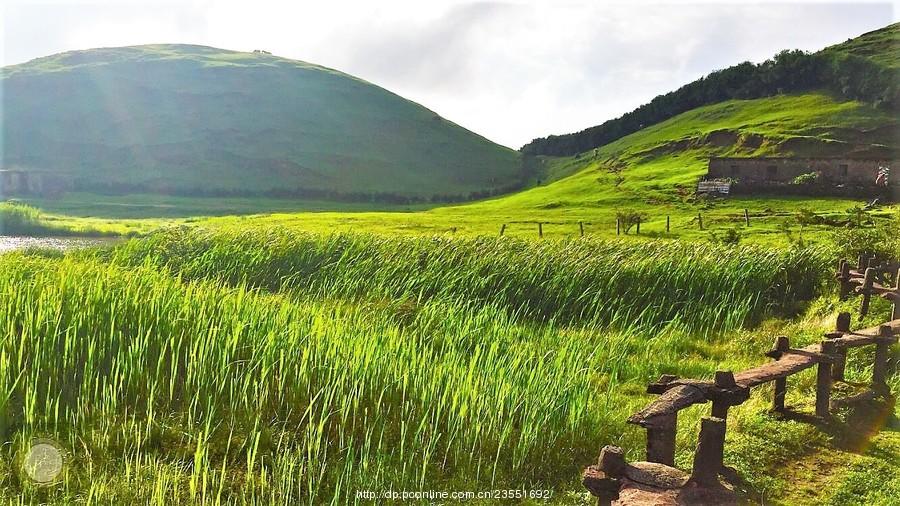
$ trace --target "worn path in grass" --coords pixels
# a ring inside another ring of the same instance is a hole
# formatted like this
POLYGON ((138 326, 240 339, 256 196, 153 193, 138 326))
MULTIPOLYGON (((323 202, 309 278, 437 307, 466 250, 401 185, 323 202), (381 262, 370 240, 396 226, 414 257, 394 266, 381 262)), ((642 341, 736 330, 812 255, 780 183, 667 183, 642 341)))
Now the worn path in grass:
POLYGON ((829 436, 825 444, 813 446, 811 452, 800 455, 776 467, 775 479, 787 484, 781 493, 771 498, 771 504, 788 505, 822 504, 843 505, 882 505, 896 504, 900 499, 900 468, 900 423, 890 405, 860 407, 844 424, 820 425, 820 430, 829 436))

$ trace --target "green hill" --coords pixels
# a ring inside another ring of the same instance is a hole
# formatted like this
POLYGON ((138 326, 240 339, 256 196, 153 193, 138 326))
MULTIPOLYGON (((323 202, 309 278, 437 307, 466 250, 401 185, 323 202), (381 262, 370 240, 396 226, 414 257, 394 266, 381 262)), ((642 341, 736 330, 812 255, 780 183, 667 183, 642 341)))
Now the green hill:
POLYGON ((881 29, 869 32, 830 47, 824 49, 821 53, 829 53, 851 55, 867 59, 882 66, 893 69, 900 69, 900 23, 896 23, 881 29))
POLYGON ((66 173, 77 190, 108 193, 145 192, 190 195, 282 195, 329 199, 403 201, 408 198, 453 200, 514 189, 522 177, 519 155, 444 119, 428 109, 360 79, 327 68, 258 52, 244 53, 191 45, 151 45, 66 52, 2 69, 3 168, 39 169, 66 173))
MULTIPOLYGON (((599 220, 608 219, 617 209, 628 208, 659 214, 662 207, 668 207, 667 213, 692 213, 700 203, 695 201, 694 190, 697 180, 705 173, 710 156, 835 156, 897 158, 900 153, 900 121, 894 108, 881 103, 849 99, 834 88, 842 83, 827 82, 822 87, 749 99, 730 99, 695 107, 591 149, 569 156, 539 156, 543 186, 498 199, 459 208, 476 213, 529 213, 530 219, 572 217, 599 220)), ((806 56, 817 58, 821 56, 835 65, 861 65, 870 69, 875 66, 879 76, 896 73, 900 24, 894 24, 806 56)), ((583 133, 554 137, 551 144, 568 149, 583 141, 590 141, 590 135, 583 133)), ((720 205, 755 207, 744 199, 732 199, 720 205)), ((828 208, 847 204, 833 198, 834 205, 820 200, 811 207, 828 208)), ((799 204, 769 200, 765 205, 776 209, 779 205, 794 208, 799 204)), ((781 53, 786 61, 805 58, 802 53, 781 53)), ((846 85, 859 87, 866 83, 857 82, 846 85)), ((620 120, 614 120, 597 128, 601 129, 620 120)))
POLYGON ((785 155, 808 156, 861 156, 896 157, 900 148, 900 121, 892 113, 855 101, 842 100, 822 91, 747 100, 732 100, 695 109, 627 136, 588 153, 571 157, 543 159, 546 177, 554 180, 543 186, 491 201, 465 206, 478 213, 490 209, 526 209, 544 212, 604 210, 610 212, 623 207, 658 209, 662 206, 671 206, 688 210, 695 207, 693 194, 697 180, 706 172, 709 156, 762 156, 785 155))
POLYGON ((781 51, 771 59, 758 64, 744 62, 722 70, 715 71, 674 91, 656 97, 651 101, 624 115, 578 132, 535 139, 521 148, 522 152, 531 155, 569 156, 601 146, 692 109, 733 99, 757 99, 791 93, 824 90, 844 99, 860 100, 894 112, 900 111, 900 81, 896 66, 900 49, 900 22, 814 53, 792 50, 781 51))

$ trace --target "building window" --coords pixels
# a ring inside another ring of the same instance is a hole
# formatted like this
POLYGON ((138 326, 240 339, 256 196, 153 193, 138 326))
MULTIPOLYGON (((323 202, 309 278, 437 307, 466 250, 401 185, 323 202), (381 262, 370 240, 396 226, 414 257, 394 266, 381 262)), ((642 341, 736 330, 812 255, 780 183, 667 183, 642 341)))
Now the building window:
POLYGON ((775 180, 777 178, 778 172, 777 166, 768 166, 766 170, 767 179, 771 180, 775 180))
POLYGON ((839 167, 839 172, 842 178, 843 177, 847 177, 848 175, 849 169, 848 164, 840 164, 839 167))

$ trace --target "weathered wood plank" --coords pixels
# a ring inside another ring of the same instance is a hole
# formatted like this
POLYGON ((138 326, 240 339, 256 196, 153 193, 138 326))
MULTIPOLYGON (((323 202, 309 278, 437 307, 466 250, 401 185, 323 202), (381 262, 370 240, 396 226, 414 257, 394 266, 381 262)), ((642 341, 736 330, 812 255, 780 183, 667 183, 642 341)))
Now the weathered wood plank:
MULTIPOLYGON (((885 339, 879 335, 880 327, 874 327, 854 332, 846 332, 842 337, 836 338, 831 340, 837 348, 851 348, 876 344, 885 339)), ((900 320, 894 320, 884 325, 890 328, 893 335, 886 340, 896 342, 900 333, 900 320)))
MULTIPOLYGON (((668 422, 668 416, 691 405, 706 402, 706 396, 702 387, 703 382, 696 381, 697 384, 681 384, 667 390, 643 410, 633 415, 628 419, 629 423, 636 424, 646 428, 657 428, 658 424, 668 422)), ((709 387, 713 384, 709 382, 709 387)))
POLYGON ((861 294, 865 291, 872 294, 882 295, 892 294, 896 293, 896 289, 892 287, 885 286, 879 283, 875 283, 873 282, 871 287, 867 289, 863 286, 857 286, 854 291, 861 294))
MULTIPOLYGON (((653 393, 662 393, 659 397, 642 410, 630 417, 628 422, 647 428, 657 428, 658 422, 664 421, 665 417, 694 404, 700 404, 708 401, 716 388, 714 382, 709 380, 676 379, 669 381, 652 384, 649 390, 653 393)), ((781 379, 821 363, 831 363, 831 356, 821 352, 821 344, 814 344, 800 349, 789 349, 783 352, 779 360, 735 374, 734 378, 738 386, 750 388, 762 384, 781 379)), ((878 342, 880 327, 874 327, 855 332, 851 335, 830 340, 838 348, 847 346, 857 341, 869 344, 878 342)), ((900 320, 895 320, 885 324, 895 336, 900 332, 900 320)))
POLYGON ((830 362, 829 358, 820 353, 820 345, 816 344, 800 349, 790 349, 783 353, 779 360, 744 371, 735 375, 735 382, 748 387, 752 387, 792 375, 822 362, 830 362))

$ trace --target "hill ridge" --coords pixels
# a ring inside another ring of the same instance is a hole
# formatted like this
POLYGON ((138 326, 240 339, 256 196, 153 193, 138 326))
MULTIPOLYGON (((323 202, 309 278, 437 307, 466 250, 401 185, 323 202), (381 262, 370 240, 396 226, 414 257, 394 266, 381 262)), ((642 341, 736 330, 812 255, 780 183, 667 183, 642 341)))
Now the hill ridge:
POLYGON ((335 200, 400 202, 456 201, 506 192, 521 187, 524 176, 518 154, 439 116, 435 112, 382 87, 335 69, 265 53, 236 51, 191 44, 152 44, 70 51, 3 68, 0 77, 4 90, 4 167, 72 172, 75 190, 114 193, 143 192, 191 195, 277 195, 335 200))
POLYGON ((773 58, 757 65, 745 62, 713 72, 674 91, 659 95, 647 103, 619 117, 574 133, 555 135, 534 139, 519 150, 530 155, 569 156, 595 148, 700 106, 709 105, 732 99, 746 99, 761 98, 778 94, 828 88, 845 98, 867 101, 888 110, 896 110, 900 105, 900 90, 896 70, 900 65, 900 45, 900 23, 895 23, 840 44, 832 45, 812 54, 798 50, 783 50, 773 58))

